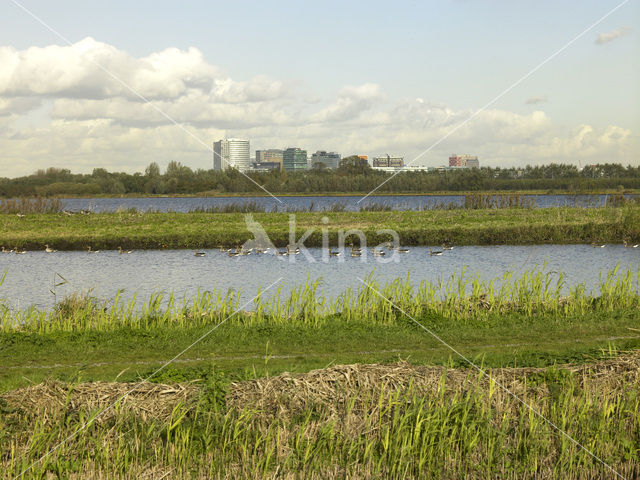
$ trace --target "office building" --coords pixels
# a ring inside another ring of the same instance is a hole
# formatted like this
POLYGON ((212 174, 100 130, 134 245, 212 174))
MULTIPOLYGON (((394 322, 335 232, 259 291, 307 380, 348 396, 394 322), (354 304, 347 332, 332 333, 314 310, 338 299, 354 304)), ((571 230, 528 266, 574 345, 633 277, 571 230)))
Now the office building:
POLYGON ((395 156, 391 156, 387 154, 386 156, 376 157, 372 159, 372 168, 380 167, 384 167, 401 168, 404 166, 404 162, 403 157, 395 156))
POLYGON ((256 150, 256 154, 255 163, 270 163, 275 162, 279 163, 281 171, 283 168, 283 149, 269 149, 265 150, 256 150))
POLYGON ((316 164, 322 163, 325 168, 332 169, 338 169, 341 158, 340 154, 334 152, 318 151, 311 155, 311 168, 317 168, 316 164))
POLYGON ((289 147, 283 151, 283 166, 286 171, 301 171, 307 169, 307 151, 296 147, 289 147))
POLYGON ((452 154, 449 158, 449 167, 460 167, 475 168, 479 168, 479 162, 477 156, 467 155, 460 155, 452 154))
POLYGON ((213 157, 214 170, 225 170, 229 168, 234 168, 243 172, 251 169, 250 152, 250 145, 248 140, 230 138, 232 139, 225 139, 214 142, 214 159, 213 157))

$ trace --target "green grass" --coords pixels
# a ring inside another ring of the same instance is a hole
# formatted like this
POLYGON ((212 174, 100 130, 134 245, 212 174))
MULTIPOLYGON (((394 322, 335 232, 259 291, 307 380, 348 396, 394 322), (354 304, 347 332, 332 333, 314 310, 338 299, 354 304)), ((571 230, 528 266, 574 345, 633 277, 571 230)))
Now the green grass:
POLYGON ((277 377, 232 386, 220 370, 210 369, 195 401, 177 401, 166 395, 164 402, 174 401, 158 413, 156 396, 142 403, 142 408, 128 407, 125 400, 101 417, 101 406, 86 406, 73 400, 78 384, 45 386, 51 398, 34 398, 42 389, 27 394, 27 401, 40 406, 38 411, 28 411, 21 402, 0 399, 0 465, 8 478, 133 478, 170 476, 174 478, 475 478, 616 478, 637 478, 640 462, 639 436, 640 392, 634 372, 622 362, 616 363, 620 377, 612 380, 603 375, 610 363, 577 372, 564 368, 492 373, 492 381, 474 371, 442 370, 425 375, 405 365, 384 370, 374 377, 362 375, 357 367, 327 370, 325 374, 339 377, 333 384, 323 383, 322 376, 299 377, 297 384, 277 377), (498 386, 507 384, 518 400, 498 386), (534 406, 539 416, 520 402, 534 406))
POLYGON ((499 370, 492 374, 548 419, 622 475, 634 479, 640 472, 640 391, 637 353, 617 358, 621 352, 640 350, 639 271, 609 271, 591 293, 580 284, 563 296, 563 277, 539 268, 514 278, 507 273, 500 284, 465 277, 464 273, 413 288, 408 278, 379 285, 371 275, 367 281, 380 295, 369 288, 346 292, 337 300, 317 299, 317 282, 307 282, 284 299, 277 294, 258 298, 251 311, 229 317, 238 307, 237 296, 203 292, 188 302, 155 296, 142 306, 117 300, 104 304, 84 295, 72 296, 46 311, 0 309, 0 468, 9 479, 30 468, 23 478, 277 478, 541 478, 614 478, 614 473, 544 421, 420 327, 409 315, 481 367, 529 367, 522 370, 499 370), (88 381, 135 382, 143 379, 170 384, 191 382, 195 397, 189 401, 165 395, 131 397, 142 406, 132 410, 125 401, 92 422, 102 406, 116 400, 132 383, 93 384, 88 381), (315 372, 291 381, 288 374, 343 364, 361 364, 315 372), (76 389, 103 399, 92 404, 78 400, 76 389), (42 382, 23 400, 14 389, 42 382), (413 365, 449 366, 420 374, 413 365), (165 369, 157 369, 190 345, 194 346, 165 369), (359 375, 361 368, 388 373, 359 375), (562 364, 586 364, 577 371, 562 364), (390 307, 389 300, 400 306, 406 315, 390 307))
POLYGON ((425 282, 415 287, 408 277, 380 285, 371 275, 358 291, 347 290, 335 300, 317 296, 318 282, 307 282, 283 298, 280 291, 257 296, 250 311, 239 311, 238 293, 202 292, 190 300, 176 301, 173 296, 154 295, 143 305, 116 299, 102 303, 88 296, 72 295, 49 310, 0 308, 0 363, 5 367, 0 373, 0 391, 48 378, 112 379, 127 368, 124 378, 137 378, 179 352, 208 332, 212 332, 190 350, 176 365, 197 369, 213 362, 234 373, 255 369, 268 354, 276 371, 291 369, 302 371, 334 363, 393 361, 405 357, 421 363, 444 363, 453 352, 420 327, 416 321, 469 357, 483 356, 490 365, 545 365, 585 359, 610 345, 623 349, 637 348, 640 341, 639 288, 640 270, 619 272, 617 268, 602 277, 599 285, 590 293, 580 284, 563 295, 564 277, 538 267, 515 278, 507 273, 499 284, 466 277, 464 271, 433 283, 425 282))
MULTIPOLYGON (((519 244, 552 244, 602 242, 617 243, 640 240, 640 206, 630 205, 624 207, 531 209, 525 208, 477 210, 396 211, 358 212, 317 212, 295 213, 296 241, 308 228, 314 231, 305 241, 306 246, 322 246, 322 228, 326 229, 331 243, 337 244, 338 232, 356 229, 364 231, 368 245, 375 245, 391 239, 387 234, 379 233, 380 229, 391 229, 397 231, 402 243, 408 245, 437 245, 446 241, 460 245, 519 244)), ((253 237, 246 229, 244 213, 143 213, 123 212, 67 216, 63 214, 29 214, 23 218, 7 214, 0 214, 0 244, 10 248, 16 246, 32 250, 43 249, 45 243, 59 250, 83 250, 88 245, 101 249, 114 249, 118 246, 137 249, 154 248, 197 248, 238 245, 253 237)), ((279 247, 289 243, 289 213, 254 213, 253 218, 264 226, 272 241, 279 247)))

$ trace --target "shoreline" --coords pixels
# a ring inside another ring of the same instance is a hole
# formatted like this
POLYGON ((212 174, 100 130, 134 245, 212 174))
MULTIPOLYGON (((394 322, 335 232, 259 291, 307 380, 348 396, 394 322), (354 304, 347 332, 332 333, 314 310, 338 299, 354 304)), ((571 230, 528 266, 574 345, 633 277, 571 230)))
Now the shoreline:
MULTIPOLYGON (((308 247, 323 246, 323 235, 327 236, 331 246, 337 246, 340 233, 355 229, 362 232, 368 245, 373 246, 392 240, 389 234, 382 233, 382 229, 390 229, 398 233, 401 244, 411 246, 431 246, 445 243, 457 245, 507 245, 616 243, 640 241, 640 206, 584 208, 562 207, 547 209, 512 208, 479 210, 385 211, 369 212, 295 212, 295 240, 311 230, 304 243, 308 247)), ((28 214, 23 219, 13 214, 0 214, 0 244, 9 249, 18 247, 29 250, 41 250, 46 243, 56 250, 86 250, 89 244, 95 249, 113 250, 120 246, 126 249, 188 249, 225 247, 232 248, 253 238, 245 223, 246 213, 149 213, 118 212, 68 216, 60 213, 28 214)), ((251 213, 251 218, 262 226, 275 246, 282 248, 291 242, 289 224, 291 213, 251 213)))

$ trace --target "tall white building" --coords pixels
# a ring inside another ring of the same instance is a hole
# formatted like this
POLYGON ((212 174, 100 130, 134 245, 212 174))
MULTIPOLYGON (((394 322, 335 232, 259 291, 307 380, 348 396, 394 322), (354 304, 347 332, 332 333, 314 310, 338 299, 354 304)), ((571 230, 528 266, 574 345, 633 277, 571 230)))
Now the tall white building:
POLYGON ((251 169, 250 152, 250 145, 249 140, 231 138, 229 139, 224 139, 214 142, 213 147, 213 164, 214 170, 225 170, 229 168, 235 168, 243 172, 251 169))

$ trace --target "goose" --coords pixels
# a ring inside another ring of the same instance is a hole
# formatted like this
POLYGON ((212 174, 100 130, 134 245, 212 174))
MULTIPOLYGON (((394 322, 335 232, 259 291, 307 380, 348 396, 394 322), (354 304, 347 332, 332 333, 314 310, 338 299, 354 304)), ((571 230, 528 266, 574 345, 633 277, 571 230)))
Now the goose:
POLYGON ((382 250, 378 250, 374 248, 372 250, 373 255, 376 256, 380 257, 381 256, 385 256, 386 254, 386 252, 382 250))
POLYGON ((88 253, 92 254, 94 253, 98 253, 101 251, 99 250, 93 250, 92 251, 91 246, 87 246, 87 249, 88 253))
POLYGON ((329 250, 329 256, 340 256, 342 252, 338 251, 334 251, 330 249, 329 250))
POLYGON ((623 242, 625 248, 638 248, 640 245, 640 244, 630 245, 625 239, 623 242))
POLYGON ((453 246, 449 246, 445 244, 442 244, 442 247, 443 251, 446 250, 453 250, 454 247, 453 246))
POLYGON ((15 214, 19 217, 17 218, 24 218, 25 216, 25 214, 19 213, 15 214))
POLYGON ((121 246, 118 246, 119 255, 120 254, 131 254, 132 252, 132 250, 123 250, 121 246))
POLYGON ((13 253, 13 249, 11 250, 5 250, 7 249, 3 246, 2 245, 0 253, 13 253))
POLYGON ((57 250, 50 248, 48 244, 45 244, 45 252, 48 253, 53 253, 57 252, 57 250))
POLYGON ((287 252, 288 255, 297 254, 301 253, 299 247, 296 246, 294 249, 293 246, 289 244, 286 248, 287 252))
POLYGON ((199 257, 203 257, 207 254, 205 252, 199 251, 194 251, 194 256, 199 257))
POLYGON ((17 254, 25 254, 28 252, 25 250, 20 250, 17 246, 12 250, 17 254))
POLYGON ((360 257, 362 254, 361 250, 351 250, 351 252, 350 252, 352 257, 360 257))
POLYGON ((594 248, 605 248, 606 245, 604 244, 596 244, 593 242, 592 241, 591 246, 594 248))
POLYGON ((401 247, 396 247, 395 250, 396 251, 399 253, 408 253, 410 249, 401 247))
POLYGON ((430 248, 429 247, 429 252, 430 256, 441 256, 443 253, 443 251, 434 251, 430 248))

